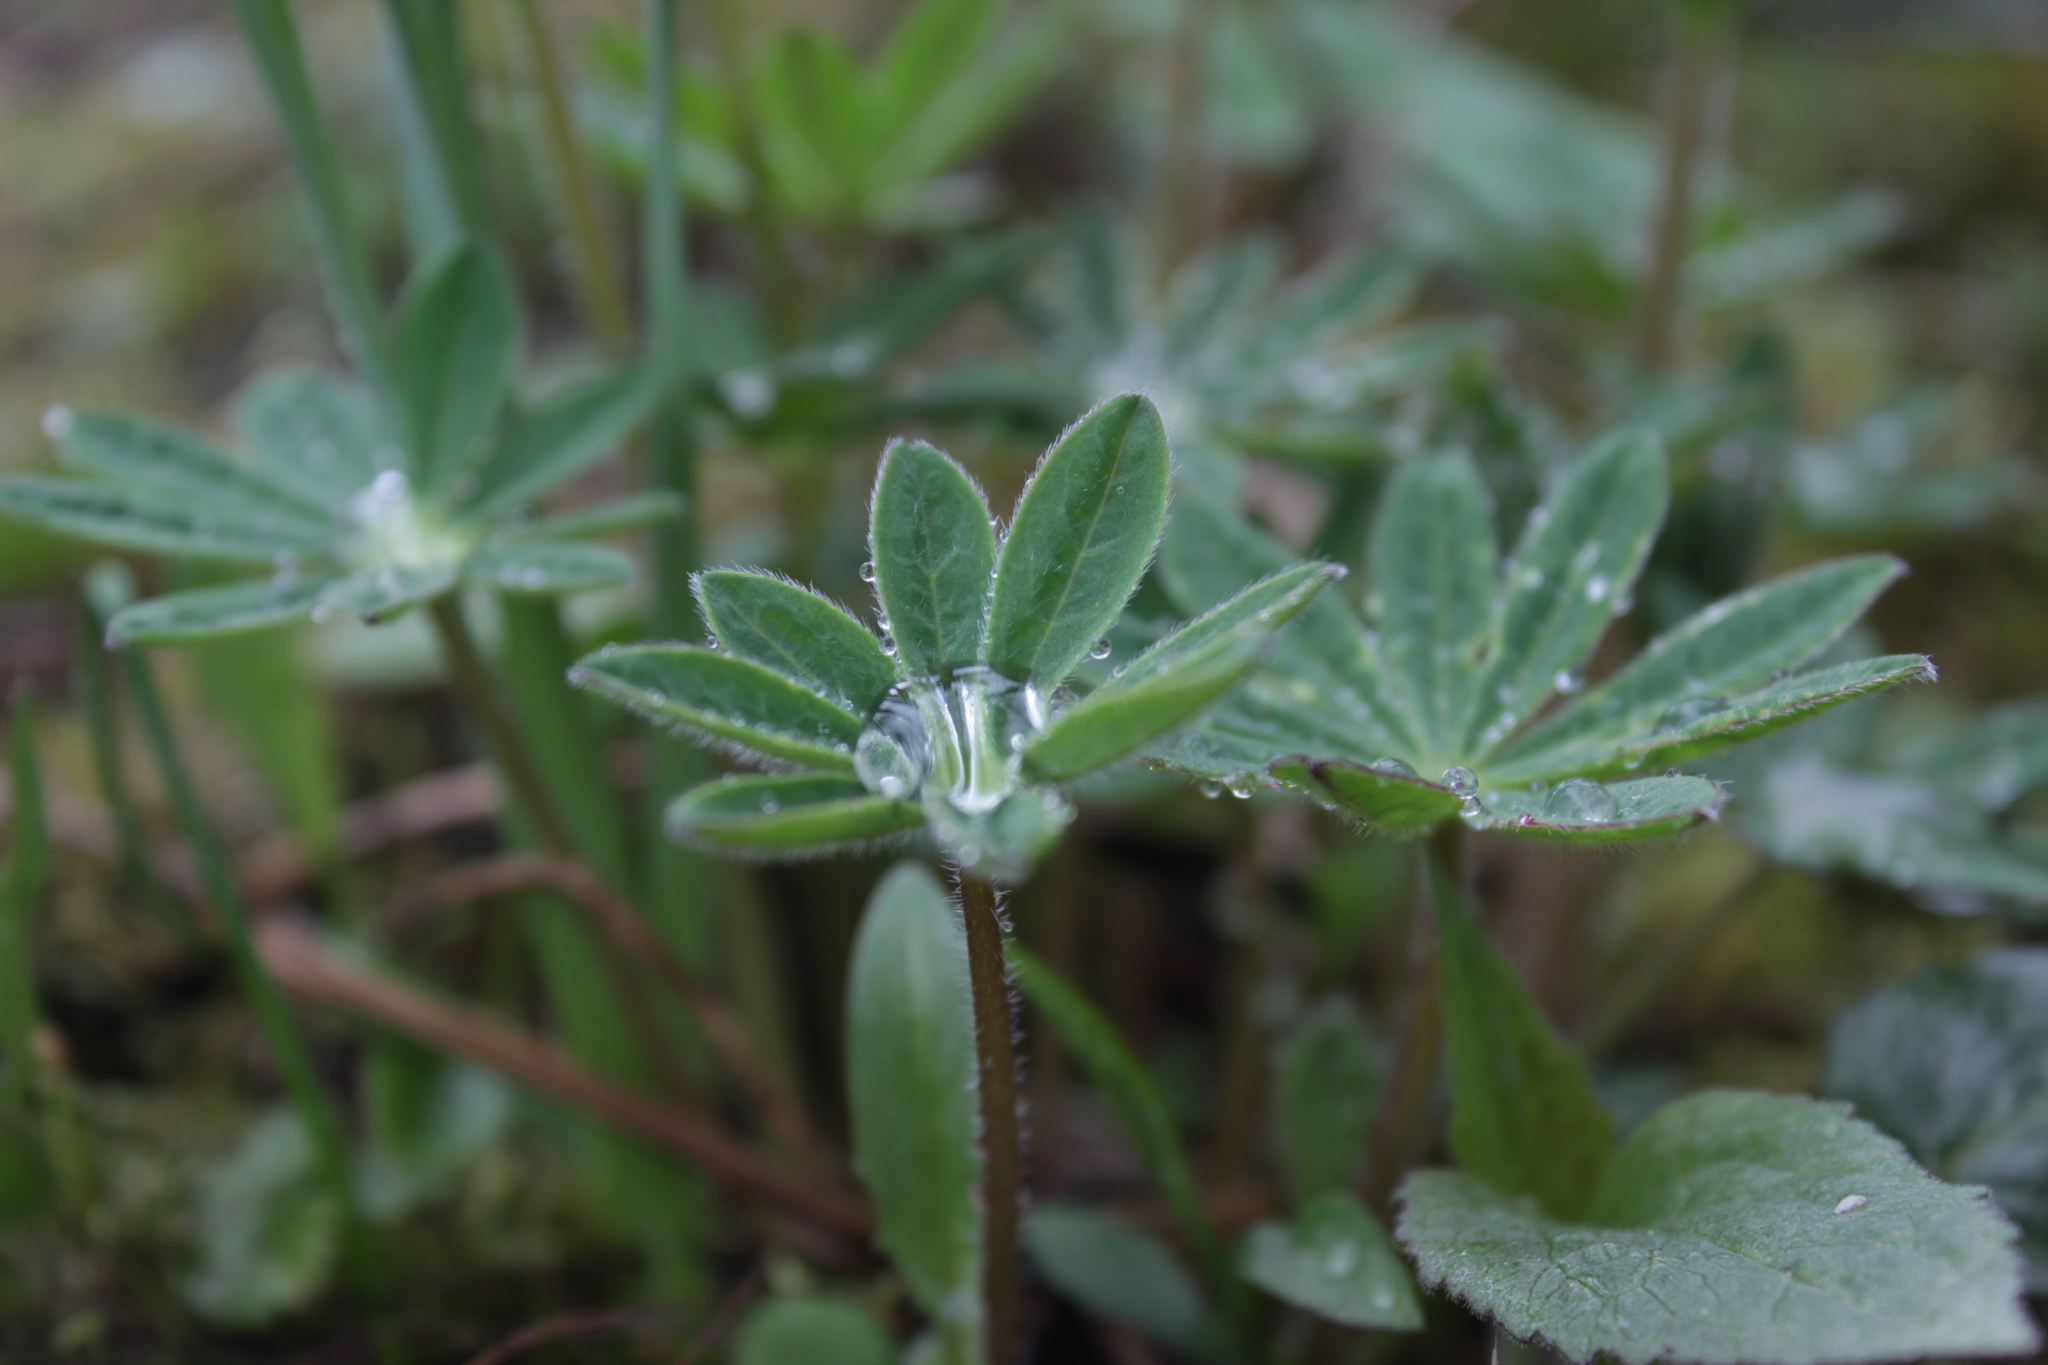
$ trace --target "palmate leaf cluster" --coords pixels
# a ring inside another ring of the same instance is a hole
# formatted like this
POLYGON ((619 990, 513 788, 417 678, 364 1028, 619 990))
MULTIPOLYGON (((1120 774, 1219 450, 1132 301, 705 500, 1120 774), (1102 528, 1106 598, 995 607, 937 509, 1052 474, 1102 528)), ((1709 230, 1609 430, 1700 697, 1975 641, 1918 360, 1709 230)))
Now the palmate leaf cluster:
POLYGON ((525 404, 512 395, 519 325, 510 284, 490 252, 465 246, 428 263, 396 305, 388 345, 399 379, 389 408, 352 380, 320 370, 279 369, 255 378, 236 399, 234 417, 245 450, 234 456, 195 432, 148 418, 55 409, 45 423, 71 476, 14 475, 0 480, 0 513, 115 547, 266 569, 267 577, 181 592, 129 606, 108 623, 111 639, 132 644, 187 641, 345 613, 379 621, 467 584, 518 592, 560 594, 624 585, 633 575, 626 555, 582 538, 674 512, 673 499, 654 494, 549 520, 524 517, 538 500, 617 445, 645 406, 643 387, 634 371, 602 373, 525 404))
POLYGON ((740 571, 702 572, 694 581, 713 644, 621 645, 585 658, 573 675, 578 684, 767 766, 799 771, 728 777, 681 796, 669 811, 671 833, 712 850, 756 857, 807 853, 929 831, 941 850, 972 871, 1015 878, 1051 843, 1073 814, 1059 787, 1124 757, 1200 711, 1256 664, 1270 637, 1341 570, 1322 564, 1282 565, 1131 661, 1083 698, 1060 690, 1115 623, 1153 555, 1165 522, 1170 462, 1158 412, 1148 400, 1128 395, 1102 404, 1067 431, 1040 463, 1002 537, 975 482, 943 452, 920 442, 896 442, 884 453, 872 505, 870 575, 883 616, 880 639, 833 602, 770 575, 740 571))
MULTIPOLYGON (((1447 820, 1538 838, 1593 842, 1668 834, 1718 814, 1725 794, 1713 781, 1685 775, 1631 776, 1715 752, 1867 692, 1934 675, 1925 657, 1902 654, 1801 671, 1902 569, 1881 554, 1840 559, 1791 573, 1709 606, 1656 639, 1611 677, 1588 687, 1585 668, 1614 616, 1626 610, 1667 504, 1665 461, 1652 440, 1623 433, 1600 442, 1573 463, 1531 515, 1511 556, 1500 560, 1487 491, 1470 459, 1451 452, 1406 463, 1386 491, 1372 532, 1363 612, 1330 594, 1310 605, 1261 671, 1196 725, 1154 750, 1160 760, 1215 782, 1286 784, 1386 834, 1417 835, 1447 820)), ((1192 504, 1183 509, 1161 555, 1160 578, 1183 610, 1201 610, 1228 583, 1286 557, 1272 538, 1230 515, 1192 504)))

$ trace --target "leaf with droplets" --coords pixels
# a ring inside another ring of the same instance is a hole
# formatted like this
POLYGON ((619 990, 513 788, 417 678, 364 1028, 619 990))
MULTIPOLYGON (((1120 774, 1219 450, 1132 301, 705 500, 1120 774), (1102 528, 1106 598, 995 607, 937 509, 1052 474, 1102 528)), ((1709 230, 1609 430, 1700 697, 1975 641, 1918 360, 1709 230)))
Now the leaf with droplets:
POLYGON ((302 534, 298 529, 222 511, 145 488, 118 488, 77 479, 31 475, 0 477, 0 514, 57 532, 122 549, 269 566, 281 559, 329 550, 329 536, 302 534))
POLYGON ((601 374, 572 384, 530 407, 514 407, 507 416, 503 434, 476 470, 476 491, 469 503, 469 515, 484 522, 497 520, 529 504, 570 479, 623 441, 647 407, 648 387, 637 369, 601 374))
POLYGON ((926 821, 919 804, 870 795, 857 779, 836 772, 732 776, 699 786, 675 799, 666 810, 665 827, 672 839, 725 856, 760 858, 815 855, 839 849, 856 848, 918 831, 926 821))
POLYGON ((462 568, 466 582, 503 591, 552 595, 560 595, 627 586, 634 580, 634 563, 629 556, 608 546, 526 535, 495 538, 470 556, 462 568))
POLYGON ((300 545, 325 544, 347 528, 331 498, 300 491, 277 480, 262 466, 238 462, 196 434, 164 422, 125 414, 83 412, 65 414, 54 425, 62 464, 126 491, 146 491, 229 520, 272 528, 277 539, 300 545))
MULTIPOLYGON (((276 367, 257 376, 235 396, 233 421, 248 447, 252 463, 309 498, 344 500, 368 485, 384 466, 386 446, 373 400, 359 384, 334 373, 296 367, 276 367)), ((387 456, 395 464, 398 452, 392 447, 387 456)))
POLYGON ((1243 1277, 1282 1301, 1347 1326, 1419 1332, 1425 1323, 1411 1276, 1382 1228, 1351 1193, 1334 1189, 1311 1201, 1290 1223, 1266 1222, 1253 1227, 1246 1237, 1241 1259, 1243 1277))
POLYGON ((456 586, 459 565, 451 559, 415 565, 390 565, 362 568, 332 582, 322 592, 312 611, 316 620, 336 611, 353 614, 375 624, 441 595, 456 586))
POLYGON ((752 660, 836 702, 855 716, 868 717, 897 679, 897 669, 871 633, 838 605, 803 587, 767 574, 719 569, 696 574, 693 583, 703 616, 720 646, 740 658, 752 660))
POLYGON ((1152 557, 1165 522, 1169 469, 1166 436, 1157 410, 1145 397, 1127 395, 1105 401, 1069 429, 1045 456, 1020 499, 1002 547, 987 632, 986 661, 1008 677, 1049 686, 1062 682, 1118 617, 1152 557))
POLYGON ((1697 776, 1670 775, 1603 785, 1584 778, 1571 778, 1542 793, 1514 787, 1481 793, 1482 806, 1488 826, 1527 837, 1590 844, 1671 835, 1718 816, 1725 794, 1717 783, 1697 776))
POLYGON ((333 576, 316 575, 282 580, 255 580, 176 593, 136 603, 120 610, 107 623, 108 642, 118 645, 160 645, 186 642, 278 627, 306 619, 320 599, 338 580, 333 576))
POLYGON ((685 510, 685 500, 678 494, 665 490, 652 490, 540 518, 532 524, 532 534, 562 538, 596 537, 639 528, 679 518, 685 510))
POLYGON ((1270 773, 1279 780, 1319 795, 1336 809, 1359 820, 1377 832, 1401 836, 1419 835, 1459 814, 1464 799, 1444 785, 1427 781, 1403 766, 1380 767, 1343 760, 1315 760, 1299 757, 1274 763, 1270 773))
POLYGON ((978 485, 949 456, 924 442, 893 441, 883 455, 871 508, 870 541, 875 590, 908 676, 933 676, 980 660, 996 553, 993 520, 978 485))
POLYGON ((815 768, 852 771, 852 749, 862 730, 862 719, 798 683, 758 663, 699 647, 678 645, 638 645, 607 648, 580 661, 570 675, 573 682, 639 712, 653 721, 678 726, 766 757, 815 768))
POLYGON ((406 454, 416 487, 427 492, 443 492, 469 463, 483 437, 496 420, 509 390, 518 331, 517 305, 503 265, 491 250, 467 243, 425 264, 402 294, 393 317, 390 355, 398 414, 404 428, 406 454))

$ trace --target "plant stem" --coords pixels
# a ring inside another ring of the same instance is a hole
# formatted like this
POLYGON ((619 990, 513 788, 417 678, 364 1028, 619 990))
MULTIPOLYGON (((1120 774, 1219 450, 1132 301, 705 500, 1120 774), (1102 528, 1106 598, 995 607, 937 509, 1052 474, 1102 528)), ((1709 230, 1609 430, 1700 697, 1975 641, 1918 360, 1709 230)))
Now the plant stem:
POLYGON ((537 837, 551 853, 572 858, 577 852, 570 828, 558 809, 528 746, 510 721, 491 676, 453 593, 435 598, 429 608, 453 688, 485 732, 485 738, 521 812, 532 822, 537 837))
POLYGON ((976 1033, 979 1089, 984 1153, 983 1204, 984 1230, 983 1291, 988 1365, 1011 1365, 1020 1358, 1022 1345, 1022 1273, 1020 1247, 1021 1187, 1021 1145, 1013 1022, 1002 925, 996 889, 986 880, 961 869, 956 877, 965 926, 976 1033))
POLYGON ((1408 960, 1395 1069, 1370 1147, 1366 1188, 1367 1204, 1384 1219, 1403 1174, 1420 1157, 1430 1126, 1433 1095, 1439 1071, 1444 1033, 1431 867, 1441 868, 1452 887, 1466 888, 1471 877, 1464 825, 1455 820, 1442 823, 1431 837, 1428 855, 1419 862, 1417 891, 1411 907, 1408 937, 1408 960))
POLYGON ((1721 67, 1728 27, 1719 7, 1687 3, 1680 6, 1680 31, 1676 66, 1667 99, 1660 184, 1641 299, 1636 348, 1638 363, 1651 374, 1667 374, 1679 360, 1680 330, 1684 301, 1684 274, 1692 243, 1698 173, 1714 87, 1721 67))

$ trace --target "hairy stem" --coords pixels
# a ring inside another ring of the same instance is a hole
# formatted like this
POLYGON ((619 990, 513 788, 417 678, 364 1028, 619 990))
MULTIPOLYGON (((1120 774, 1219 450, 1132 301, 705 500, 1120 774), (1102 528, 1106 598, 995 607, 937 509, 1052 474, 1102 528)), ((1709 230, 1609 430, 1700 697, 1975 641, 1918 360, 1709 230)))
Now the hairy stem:
POLYGON ((985 1165, 983 1187, 984 1241, 983 1288, 988 1365, 1012 1365, 1020 1359, 1022 1346, 1022 1273, 1020 1247, 1021 1157, 1017 1072, 1003 930, 996 890, 989 882, 963 870, 956 877, 966 930, 977 1047, 979 1090, 985 1165))
POLYGON ((1679 46, 1666 108, 1661 176, 1640 306, 1636 344, 1637 361, 1651 373, 1668 373, 1679 359, 1684 299, 1684 273, 1692 242, 1699 165, 1728 31, 1719 9, 1687 4, 1681 8, 1679 46))

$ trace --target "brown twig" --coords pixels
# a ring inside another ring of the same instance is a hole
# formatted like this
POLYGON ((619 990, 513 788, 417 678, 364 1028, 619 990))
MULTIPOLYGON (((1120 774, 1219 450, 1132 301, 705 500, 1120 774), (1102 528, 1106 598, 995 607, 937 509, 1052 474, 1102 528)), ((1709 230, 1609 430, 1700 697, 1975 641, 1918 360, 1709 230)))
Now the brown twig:
POLYGON ((667 1315, 657 1309, 639 1307, 604 1310, 577 1310, 558 1313, 525 1326, 499 1342, 470 1357, 464 1365, 500 1365, 536 1347, 560 1340, 624 1330, 642 1322, 663 1318, 667 1315))
POLYGON ((585 1110, 626 1133, 685 1158, 737 1192, 780 1206, 831 1230, 863 1239, 872 1232, 872 1217, 864 1202, 854 1195, 775 1166, 697 1114, 655 1101, 591 1072, 553 1046, 484 1013, 440 999, 415 986, 342 959, 325 948, 313 930, 285 917, 273 917, 258 929, 258 945, 267 968, 284 987, 304 999, 344 1008, 404 1032, 430 1045, 469 1058, 585 1110))
POLYGON ((957 878, 967 940, 971 992, 975 1022, 984 1162, 983 1185, 983 1287, 987 1340, 986 1351, 990 1365, 1010 1365, 1022 1357, 1021 1142, 1017 1109, 1018 1093, 1012 1012, 1002 925, 996 889, 983 878, 962 870, 957 878))

